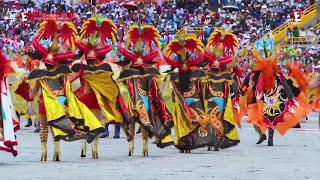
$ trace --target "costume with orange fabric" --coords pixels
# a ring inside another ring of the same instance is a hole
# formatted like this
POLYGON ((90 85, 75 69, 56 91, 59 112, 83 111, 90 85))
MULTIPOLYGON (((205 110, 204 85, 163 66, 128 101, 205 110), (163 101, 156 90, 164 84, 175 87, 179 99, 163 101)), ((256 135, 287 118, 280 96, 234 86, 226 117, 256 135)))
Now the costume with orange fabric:
POLYGON ((248 100, 248 122, 257 126, 263 134, 268 128, 269 130, 268 146, 273 146, 273 142, 274 128, 282 135, 284 135, 286 131, 296 125, 306 115, 306 111, 303 107, 304 103, 303 95, 299 89, 292 84, 292 81, 288 81, 282 74, 277 64, 277 55, 273 45, 273 41, 269 39, 264 39, 256 43, 256 59, 255 63, 256 65, 251 76, 250 89, 253 95, 252 99, 248 100))
MULTIPOLYGON (((289 64, 288 71, 288 77, 285 77, 288 79, 288 83, 292 85, 293 90, 291 91, 296 92, 298 91, 294 89, 299 89, 301 92, 298 94, 296 94, 298 99, 299 105, 299 109, 302 116, 307 116, 307 115, 312 108, 312 104, 307 97, 308 92, 310 83, 311 83, 310 79, 308 79, 308 72, 303 72, 302 67, 298 62, 294 62, 293 64, 289 64)), ((294 127, 296 128, 300 128, 300 124, 299 123, 294 127)))
POLYGON ((1 106, 0 129, 0 150, 12 153, 13 156, 17 156, 17 149, 16 147, 18 144, 15 133, 20 127, 18 118, 14 110, 14 109, 11 97, 9 85, 7 77, 8 74, 14 72, 4 54, 3 55, 1 50, 0 53, 0 83, 1 98, 0 96, 1 102, 1 106))

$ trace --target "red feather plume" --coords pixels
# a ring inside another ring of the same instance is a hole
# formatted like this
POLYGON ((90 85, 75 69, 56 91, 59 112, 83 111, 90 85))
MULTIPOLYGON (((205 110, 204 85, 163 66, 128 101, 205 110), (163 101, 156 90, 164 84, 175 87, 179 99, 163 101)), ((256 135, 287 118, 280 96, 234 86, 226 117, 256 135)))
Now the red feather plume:
POLYGON ((140 37, 139 27, 136 25, 135 25, 131 27, 128 32, 127 32, 130 38, 131 42, 135 44, 137 41, 138 43, 138 41, 140 37))
POLYGON ((198 43, 195 39, 191 38, 190 39, 186 39, 184 43, 185 48, 188 50, 193 52, 196 48, 197 50, 198 43))
POLYGON ((73 49, 73 44, 72 42, 77 38, 76 33, 77 33, 73 25, 74 24, 69 23, 65 23, 61 26, 60 30, 60 34, 59 34, 62 39, 64 45, 68 40, 70 44, 73 49))
POLYGON ((212 34, 208 40, 208 45, 210 45, 214 46, 221 42, 221 38, 222 32, 217 30, 218 31, 216 31, 212 34))
POLYGON ((40 27, 38 33, 41 34, 39 38, 41 39, 41 38, 45 37, 49 39, 50 38, 56 33, 59 31, 58 28, 58 26, 57 21, 51 20, 47 20, 49 21, 45 21, 40 24, 40 27))
POLYGON ((112 22, 111 20, 107 19, 108 20, 104 20, 101 24, 101 25, 98 29, 98 30, 101 35, 101 41, 104 42, 106 38, 109 38, 114 44, 115 42, 115 37, 114 37, 117 32, 117 28, 116 27, 112 22))
MULTIPOLYGON (((89 36, 96 32, 98 30, 97 23, 97 22, 95 18, 89 18, 82 26, 82 28, 80 32, 81 33, 84 35, 85 34, 89 36)), ((82 35, 81 40, 83 37, 82 35)))
POLYGON ((143 29, 142 35, 141 35, 143 39, 145 42, 149 42, 152 41, 156 43, 155 40, 156 38, 160 37, 159 32, 159 31, 152 26, 147 25, 147 27, 146 25, 143 29))
POLYGON ((234 47, 239 47, 238 42, 238 41, 234 35, 233 34, 229 34, 229 33, 225 35, 222 41, 224 51, 228 50, 232 50, 233 53, 235 53, 234 51, 234 47))
POLYGON ((176 40, 171 41, 166 47, 167 51, 172 51, 169 53, 176 53, 176 54, 183 48, 182 44, 178 41, 176 40))

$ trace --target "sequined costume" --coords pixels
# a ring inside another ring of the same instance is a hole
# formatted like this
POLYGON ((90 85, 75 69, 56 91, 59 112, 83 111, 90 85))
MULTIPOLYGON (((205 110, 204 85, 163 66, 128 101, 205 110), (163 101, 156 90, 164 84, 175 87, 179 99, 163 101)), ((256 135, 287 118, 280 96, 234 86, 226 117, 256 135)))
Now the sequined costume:
POLYGON ((286 131, 296 125, 308 112, 303 106, 305 102, 304 96, 299 89, 292 84, 292 81, 288 81, 281 72, 279 67, 277 64, 277 54, 272 40, 268 39, 263 39, 257 42, 254 53, 256 57, 255 63, 255 67, 251 76, 251 81, 248 90, 248 113, 248 122, 257 126, 263 134, 268 128, 269 130, 268 146, 273 146, 273 142, 274 128, 282 135, 284 135, 286 131))
MULTIPOLYGON (((170 130, 173 125, 172 119, 165 106, 160 90, 157 85, 157 80, 162 77, 159 71, 153 64, 155 64, 154 60, 159 54, 159 50, 154 48, 159 48, 159 41, 158 43, 159 32, 153 26, 137 24, 136 25, 132 25, 126 34, 126 43, 125 47, 122 47, 122 38, 119 42, 117 46, 119 53, 125 57, 125 61, 121 61, 118 63, 124 67, 121 72, 117 81, 120 87, 121 96, 120 100, 122 113, 124 118, 124 126, 126 130, 129 141, 133 140, 134 134, 135 122, 137 122, 141 125, 144 142, 144 152, 147 148, 148 137, 156 136, 157 145, 162 148, 168 145, 173 144, 173 140, 170 135, 171 134, 170 130)), ((133 142, 131 143, 129 155, 133 152, 133 142)), ((147 153, 143 152, 145 156, 147 153)))
POLYGON ((204 88, 205 110, 209 116, 209 122, 216 130, 221 148, 227 148, 235 145, 240 142, 238 133, 236 127, 236 122, 240 121, 242 115, 240 112, 239 103, 240 91, 238 82, 236 76, 231 76, 231 71, 226 68, 227 65, 232 62, 232 59, 235 53, 235 48, 238 47, 238 42, 234 34, 220 30, 215 30, 209 37, 204 54, 205 58, 209 62, 206 72, 208 76, 204 83, 204 88))
MULTIPOLYGON (((117 85, 112 76, 114 74, 111 67, 108 63, 102 63, 106 54, 112 50, 112 44, 106 44, 107 38, 113 43, 115 43, 115 35, 117 31, 116 27, 109 18, 89 18, 83 25, 81 31, 82 33, 79 41, 74 44, 79 48, 81 52, 85 54, 86 64, 76 64, 72 66, 72 72, 79 72, 82 74, 80 77, 81 86, 77 93, 79 100, 87 106, 90 110, 94 111, 98 119, 101 119, 101 111, 106 117, 108 123, 118 123, 118 127, 123 121, 122 114, 118 111, 117 106, 118 98, 120 93, 117 85), (87 38, 89 39, 87 44, 83 43, 83 38, 87 38)), ((94 158, 98 158, 97 151, 98 138, 95 142, 93 153, 97 153, 94 158)), ((83 147, 81 157, 85 156, 86 149, 83 147)))
MULTIPOLYGON (((203 61, 203 51, 202 47, 203 45, 200 40, 193 38, 181 38, 183 39, 172 40, 166 47, 163 56, 167 63, 174 68, 178 68, 180 72, 169 72, 170 79, 173 84, 174 94, 177 97, 174 102, 180 104, 180 114, 183 116, 181 120, 175 120, 175 134, 179 134, 176 144, 176 147, 182 152, 189 152, 190 150, 207 146, 218 146, 218 141, 215 128, 210 124, 209 115, 206 110, 204 96, 204 89, 202 80, 208 79, 206 73, 201 69, 196 67, 199 63, 203 61)), ((171 113, 174 114, 179 114, 177 113, 171 113)))
POLYGON ((73 73, 66 64, 72 62, 72 58, 76 55, 74 49, 74 42, 76 39, 76 31, 71 23, 67 23, 59 24, 55 21, 44 21, 40 26, 37 35, 33 38, 32 43, 37 53, 39 53, 42 62, 46 64, 46 69, 36 69, 30 72, 27 81, 31 82, 35 80, 36 84, 30 96, 32 100, 34 96, 40 89, 42 94, 39 101, 39 110, 41 127, 40 128, 40 134, 42 145, 42 156, 41 160, 47 160, 47 149, 48 125, 51 126, 53 134, 55 147, 53 160, 58 161, 60 160, 60 155, 59 140, 72 141, 80 139, 86 139, 89 144, 103 131, 103 128, 98 120, 94 115, 84 104, 80 102, 72 92, 69 80, 66 75, 73 73), (52 43, 51 47, 47 49, 38 43, 43 37, 52 38, 52 43), (59 52, 59 48, 61 51, 63 46, 65 51, 71 50, 67 52, 59 52))

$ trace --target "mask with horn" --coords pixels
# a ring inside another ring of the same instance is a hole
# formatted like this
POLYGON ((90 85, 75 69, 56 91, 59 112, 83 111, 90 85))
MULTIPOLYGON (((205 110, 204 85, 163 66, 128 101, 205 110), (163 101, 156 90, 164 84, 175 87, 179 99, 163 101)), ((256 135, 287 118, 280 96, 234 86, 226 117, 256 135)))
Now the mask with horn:
POLYGON ((32 45, 42 58, 42 62, 55 66, 64 61, 71 61, 75 55, 75 48, 74 43, 77 38, 77 32, 72 23, 67 22, 62 24, 59 27, 58 21, 49 20, 41 23, 38 31, 32 41, 32 45), (46 48, 42 46, 39 42, 45 38, 51 39, 52 42, 51 47, 46 48), (59 52, 61 46, 66 48, 64 49, 70 48, 70 52, 59 52))
POLYGON ((232 58, 235 54, 235 47, 239 47, 237 38, 236 37, 233 33, 227 32, 223 30, 215 30, 210 36, 207 43, 205 52, 204 54, 205 58, 209 63, 209 67, 212 68, 219 68, 220 66, 224 66, 232 62, 232 58))
POLYGON ((203 58, 203 45, 201 41, 201 40, 191 37, 184 38, 184 37, 179 39, 173 40, 167 45, 164 52, 163 51, 163 56, 167 63, 175 68, 179 68, 179 72, 187 72, 191 71, 191 67, 197 66, 198 64, 202 62, 203 58), (191 56, 195 56, 195 58, 191 60, 191 56), (173 60, 174 56, 177 60, 173 60))
POLYGON ((150 25, 138 24, 136 24, 131 26, 126 34, 126 40, 125 47, 122 47, 121 44, 123 40, 123 35, 117 45, 117 48, 120 54, 122 54, 126 59, 130 60, 133 64, 143 66, 146 64, 151 63, 159 54, 160 42, 159 44, 158 38, 160 38, 159 31, 154 27, 150 25), (154 49, 155 46, 158 49, 154 49))
POLYGON ((279 59, 278 54, 274 45, 273 39, 267 37, 257 41, 253 53, 255 57, 255 67, 254 71, 261 71, 263 75, 262 77, 263 87, 263 91, 268 92, 272 91, 275 85, 276 81, 276 77, 275 73, 279 73, 281 72, 279 66, 277 65, 278 59, 279 59))
POLYGON ((84 53, 85 53, 85 57, 88 61, 88 59, 92 59, 98 61, 100 61, 99 57, 103 56, 111 51, 112 47, 112 45, 107 44, 107 37, 111 42, 113 45, 116 41, 117 28, 116 26, 110 19, 106 18, 92 17, 94 18, 90 18, 82 25, 81 34, 80 38, 78 42, 75 42, 76 46, 84 53), (87 38, 87 44, 81 41, 87 38))

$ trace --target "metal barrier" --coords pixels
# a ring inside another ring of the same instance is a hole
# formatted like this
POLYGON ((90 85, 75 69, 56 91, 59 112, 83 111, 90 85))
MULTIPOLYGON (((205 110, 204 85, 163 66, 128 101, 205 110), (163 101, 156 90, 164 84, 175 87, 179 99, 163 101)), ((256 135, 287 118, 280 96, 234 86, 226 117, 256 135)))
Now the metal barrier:
MULTIPOLYGON (((316 17, 317 12, 316 10, 317 4, 315 3, 303 11, 302 10, 302 15, 301 22, 293 22, 293 20, 291 19, 287 20, 285 23, 271 31, 272 36, 274 37, 274 41, 275 43, 282 39, 285 35, 287 31, 288 28, 292 29, 296 24, 298 28, 299 27, 303 26, 305 24, 313 18, 316 17)), ((257 42, 255 42, 253 43, 247 47, 248 50, 253 49, 254 45, 257 42)), ((269 36, 269 32, 268 34, 266 34, 261 38, 269 36)), ((286 43, 284 40, 282 43, 286 43)), ((319 25, 320 27, 320 22, 319 25)))
POLYGON ((287 44, 288 38, 284 38, 286 39, 277 45, 281 48, 286 46, 287 44))
POLYGON ((204 28, 202 27, 185 27, 181 28, 175 35, 175 38, 180 37, 187 35, 194 37, 195 37, 202 32, 203 32, 204 28))
POLYGON ((319 44, 320 46, 320 36, 315 36, 311 37, 289 37, 285 38, 285 40, 278 45, 281 47, 283 47, 287 45, 308 45, 319 44))
POLYGON ((175 34, 175 38, 182 36, 184 33, 185 35, 186 29, 188 27, 184 27, 182 28, 175 34))
POLYGON ((316 25, 312 27, 313 30, 318 29, 320 30, 320 23, 316 24, 316 25))
POLYGON ((276 42, 283 38, 288 28, 290 28, 290 29, 294 27, 294 25, 297 25, 297 27, 300 27, 307 23, 309 21, 316 16, 316 10, 317 4, 315 3, 303 11, 302 10, 302 15, 301 22, 295 22, 291 19, 290 18, 287 22, 273 30, 272 29, 272 33, 274 37, 274 41, 276 42))

